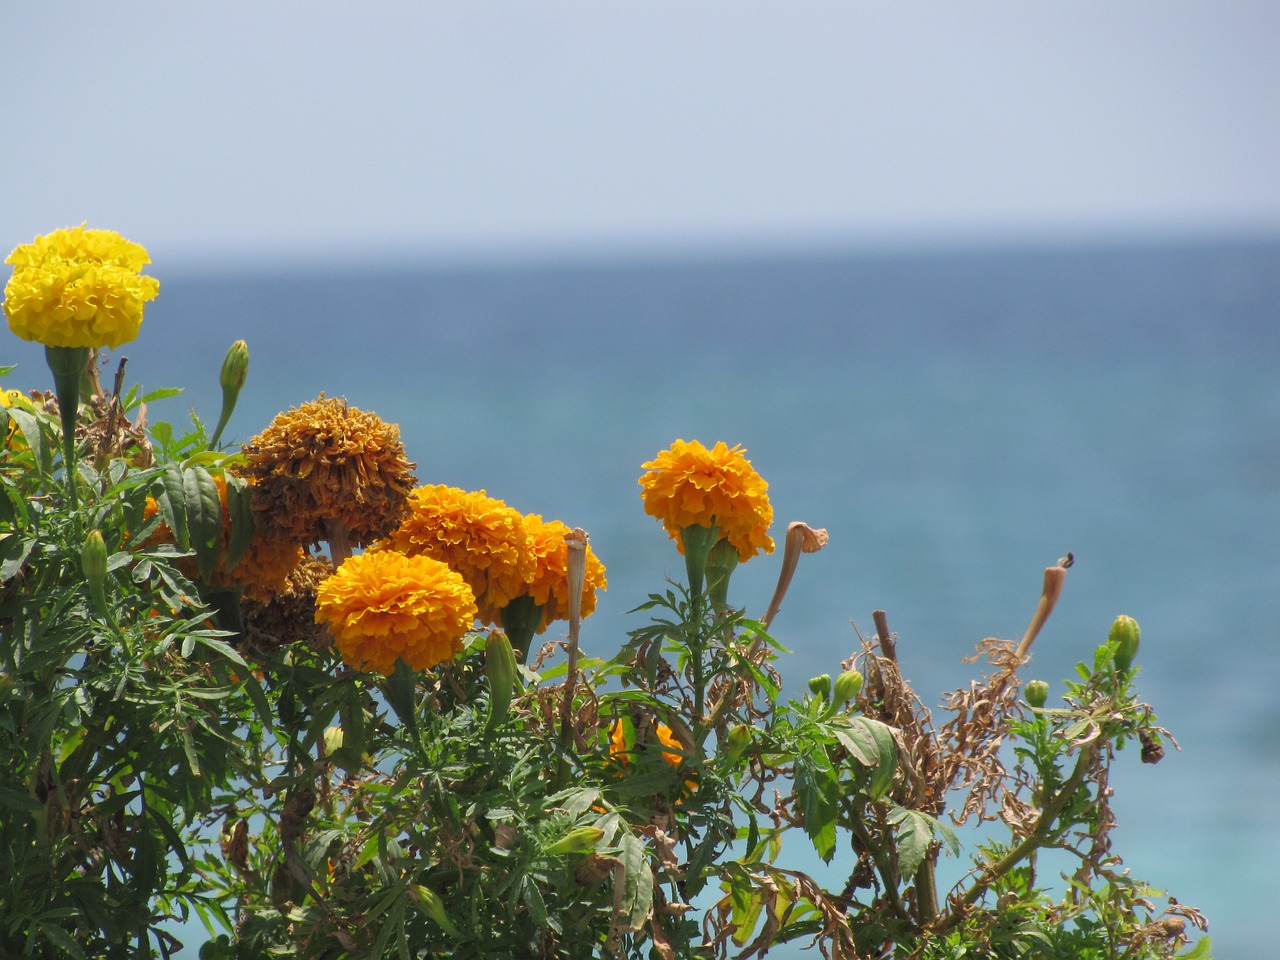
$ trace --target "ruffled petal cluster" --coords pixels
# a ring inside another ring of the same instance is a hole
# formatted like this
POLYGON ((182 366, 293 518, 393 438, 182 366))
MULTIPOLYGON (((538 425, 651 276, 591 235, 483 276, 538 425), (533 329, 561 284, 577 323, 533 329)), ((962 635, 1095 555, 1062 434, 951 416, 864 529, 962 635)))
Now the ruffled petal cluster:
POLYGON ((352 542, 365 546, 394 529, 408 513, 407 498, 416 480, 413 463, 407 460, 397 426, 349 405, 342 399, 320 397, 276 416, 269 426, 245 446, 245 474, 256 482, 254 514, 266 529, 298 544, 310 544, 329 539, 326 521, 343 523, 352 542))
POLYGON ((675 540, 683 554, 682 531, 688 526, 718 527, 722 538, 726 539, 738 550, 740 560, 745 561, 760 551, 771 553, 775 547, 767 532, 772 520, 772 508, 767 495, 767 484, 752 467, 740 445, 729 448, 722 440, 709 450, 699 442, 676 440, 670 449, 661 451, 652 461, 642 465, 648 471, 640 477, 645 512, 661 520, 670 537, 675 540))
MULTIPOLYGON (((565 523, 556 520, 546 521, 538 514, 526 514, 524 519, 529 535, 529 549, 535 560, 535 569, 533 578, 524 591, 542 610, 542 619, 538 629, 539 633, 544 632, 552 621, 568 619, 570 614, 570 599, 568 595, 568 546, 564 537, 572 531, 565 523)), ((595 609, 597 591, 608 589, 604 565, 587 545, 585 575, 579 610, 581 618, 589 616, 595 609)), ((486 622, 498 622, 487 618, 486 614, 497 612, 482 609, 481 618, 486 622)))
POLYGON ((473 593, 461 576, 443 563, 426 556, 409 556, 383 549, 348 558, 333 575, 319 584, 316 594, 316 620, 329 626, 345 663, 356 669, 390 675, 399 659, 415 670, 428 669, 456 656, 462 649, 462 639, 473 624, 477 614, 473 593))
POLYGON ((5 289, 4 309, 11 331, 21 338, 55 347, 115 348, 136 338, 143 319, 144 304, 159 295, 159 281, 138 272, 151 261, 144 247, 107 230, 89 230, 82 226, 60 229, 14 249, 4 261, 15 269, 5 289))
POLYGON ((536 566, 524 517, 520 512, 482 491, 470 492, 444 485, 426 485, 413 489, 408 498, 409 514, 398 529, 378 546, 413 556, 426 556, 445 563, 460 574, 469 585, 487 622, 496 622, 496 612, 526 590, 534 578, 536 566))

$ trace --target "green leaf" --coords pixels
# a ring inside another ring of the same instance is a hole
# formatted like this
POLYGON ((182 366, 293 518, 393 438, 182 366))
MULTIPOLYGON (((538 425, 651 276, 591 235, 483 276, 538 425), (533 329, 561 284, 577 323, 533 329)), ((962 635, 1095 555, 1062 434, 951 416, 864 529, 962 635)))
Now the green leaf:
POLYGON ((878 752, 878 762, 871 776, 869 792, 873 799, 879 799, 886 795, 892 786, 898 759, 897 743, 891 727, 879 722, 863 718, 876 741, 878 752))
POLYGON ((0 787, 0 805, 16 810, 31 812, 36 812, 43 810, 43 805, 33 797, 24 792, 5 787, 0 787))
POLYGON ((222 530, 222 509, 218 489, 211 475, 203 466, 195 465, 185 469, 183 473, 183 485, 188 525, 201 579, 207 582, 211 579, 217 561, 219 542, 222 530))
POLYGON ((50 455, 46 448, 38 417, 29 412, 18 407, 9 407, 8 412, 9 416, 13 419, 35 457, 36 462, 44 472, 48 473, 49 459, 50 455))
POLYGON ((14 535, 9 535, 0 540, 0 580, 8 581, 19 572, 38 543, 35 538, 30 539, 14 535))
POLYGON ((624 874, 623 893, 621 906, 623 914, 627 919, 624 929, 632 932, 641 930, 652 912, 652 900, 654 877, 649 864, 647 851, 642 841, 632 833, 628 832, 623 835, 621 847, 621 859, 624 874))
POLYGON ((179 550, 184 552, 190 549, 190 540, 188 527, 183 472, 181 466, 175 463, 168 463, 160 475, 161 488, 156 497, 158 507, 165 523, 173 535, 175 543, 179 550))
POLYGON ((895 833, 899 870, 902 876, 910 876, 924 860, 933 841, 933 832, 929 817, 919 812, 895 805, 888 817, 889 822, 896 825, 895 833))
POLYGON ((226 569, 232 570, 247 551, 251 542, 255 524, 251 504, 251 487, 245 479, 226 473, 225 477, 227 488, 227 506, 230 519, 230 538, 225 563, 226 569))
POLYGON ((820 764, 814 760, 815 753, 808 753, 797 758, 793 771, 795 790, 799 799, 804 821, 803 826, 816 851, 825 862, 830 863, 836 847, 836 829, 838 785, 834 770, 827 764, 820 764))
POLYGON ((60 927, 54 924, 41 921, 37 921, 38 928, 44 936, 64 953, 79 960, 88 960, 82 949, 68 933, 60 927))
POLYGON ((1178 960, 1211 960, 1212 956, 1212 947, 1210 938, 1204 935, 1195 945, 1192 949, 1185 953, 1178 954, 1178 960))

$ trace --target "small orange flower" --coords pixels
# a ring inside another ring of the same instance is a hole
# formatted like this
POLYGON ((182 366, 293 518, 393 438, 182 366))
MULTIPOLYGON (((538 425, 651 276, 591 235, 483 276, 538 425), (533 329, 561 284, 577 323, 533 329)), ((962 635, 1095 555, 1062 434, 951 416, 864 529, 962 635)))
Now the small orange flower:
POLYGON ((661 451, 653 461, 643 464, 647 471, 640 479, 645 512, 661 520, 669 535, 684 554, 683 530, 690 526, 718 527, 721 538, 726 539, 738 550, 740 560, 745 561, 761 550, 770 554, 775 547, 767 532, 772 519, 772 510, 767 493, 768 485, 750 465, 741 446, 730 448, 722 441, 709 450, 699 442, 676 440, 670 449, 661 451))

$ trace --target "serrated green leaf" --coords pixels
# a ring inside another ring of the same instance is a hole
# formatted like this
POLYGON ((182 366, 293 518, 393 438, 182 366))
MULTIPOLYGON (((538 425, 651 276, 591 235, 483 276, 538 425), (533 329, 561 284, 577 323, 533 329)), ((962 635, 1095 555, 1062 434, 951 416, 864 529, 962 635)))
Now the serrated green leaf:
POLYGON ((891 728, 881 722, 863 718, 876 741, 878 752, 878 762, 872 773, 868 791, 873 799, 880 799, 891 789, 897 765, 898 756, 897 743, 891 728))
POLYGON ((222 508, 217 486, 209 472, 203 466, 195 465, 186 468, 183 472, 183 484, 188 526, 190 530, 191 544, 195 552, 201 579, 207 582, 211 579, 217 560, 219 543, 222 530, 222 508))
POLYGON ((157 492, 156 499, 160 513, 173 536, 175 544, 179 550, 184 552, 190 549, 190 540, 187 522, 187 515, 183 473, 181 466, 175 463, 168 463, 160 475, 160 488, 157 492))
POLYGON ((816 764, 812 755, 808 754, 797 758, 793 769, 794 785, 803 816, 803 826, 819 856, 826 862, 830 862, 835 852, 838 786, 834 770, 827 765, 816 764))
POLYGON ((888 819, 896 825, 895 832, 899 871, 902 876, 910 876, 923 861, 933 840, 933 834, 929 818, 919 812, 896 806, 888 819))
POLYGON ((85 953, 70 934, 55 924, 38 921, 37 924, 40 931, 50 942, 54 944, 64 953, 79 960, 87 960, 85 953))

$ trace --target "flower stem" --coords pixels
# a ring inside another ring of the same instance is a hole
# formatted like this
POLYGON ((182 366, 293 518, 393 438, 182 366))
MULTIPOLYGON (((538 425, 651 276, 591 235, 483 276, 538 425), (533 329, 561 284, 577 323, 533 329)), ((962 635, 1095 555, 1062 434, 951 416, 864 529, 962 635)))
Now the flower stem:
POLYGON ((45 346, 46 361, 53 375, 62 429, 64 469, 69 502, 73 510, 78 506, 75 478, 75 434, 78 415, 81 378, 88 364, 91 350, 87 347, 59 347, 45 346))

